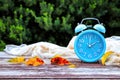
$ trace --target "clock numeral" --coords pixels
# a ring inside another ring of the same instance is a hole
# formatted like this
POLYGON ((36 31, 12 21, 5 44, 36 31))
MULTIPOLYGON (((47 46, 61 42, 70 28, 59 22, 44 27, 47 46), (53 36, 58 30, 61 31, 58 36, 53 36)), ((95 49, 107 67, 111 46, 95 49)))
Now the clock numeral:
POLYGON ((102 48, 102 44, 100 42, 99 47, 102 48))
POLYGON ((81 47, 79 50, 80 53, 83 53, 83 49, 81 47))
POLYGON ((79 39, 80 44, 81 43, 84 43, 84 40, 83 39, 79 39))
POLYGON ((89 53, 88 58, 92 58, 92 54, 91 56, 89 53))
POLYGON ((98 37, 94 36, 95 39, 98 37))
POLYGON ((86 34, 85 39, 87 39, 88 38, 86 34))
POLYGON ((101 49, 98 49, 97 52, 100 53, 101 49))
POLYGON ((93 35, 93 37, 96 41, 97 38, 98 41, 98 36, 97 35, 93 35))
POLYGON ((86 52, 84 52, 84 56, 86 56, 86 52))
POLYGON ((94 54, 95 58, 97 55, 97 53, 95 51, 94 54))
POLYGON ((82 46, 82 44, 78 44, 78 47, 81 48, 82 46))
POLYGON ((83 35, 85 36, 83 37, 84 39, 88 39, 87 35, 83 35))

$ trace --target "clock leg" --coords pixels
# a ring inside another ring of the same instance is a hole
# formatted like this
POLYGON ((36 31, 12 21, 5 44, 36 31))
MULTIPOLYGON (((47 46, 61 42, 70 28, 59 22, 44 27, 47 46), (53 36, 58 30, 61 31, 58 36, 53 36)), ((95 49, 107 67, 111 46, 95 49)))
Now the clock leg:
MULTIPOLYGON (((95 61, 97 62, 92 62, 92 64, 101 64, 100 61, 95 61)), ((88 62, 80 61, 82 62, 80 63, 90 63, 88 62)))

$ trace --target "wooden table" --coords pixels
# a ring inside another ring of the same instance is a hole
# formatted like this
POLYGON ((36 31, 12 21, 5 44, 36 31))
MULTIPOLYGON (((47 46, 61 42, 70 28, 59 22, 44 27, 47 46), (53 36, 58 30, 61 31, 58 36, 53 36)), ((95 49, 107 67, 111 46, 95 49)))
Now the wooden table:
POLYGON ((86 63, 82 62, 78 59, 67 59, 71 62, 76 65, 76 68, 70 68, 67 66, 62 66, 47 64, 45 64, 41 66, 35 67, 31 66, 27 66, 24 64, 11 64, 6 61, 9 59, 4 59, 2 56, 0 59, 0 80, 4 78, 5 79, 30 79, 28 80, 33 79, 31 80, 40 79, 68 79, 68 78, 73 80, 73 78, 76 79, 80 78, 81 79, 97 79, 95 78, 100 79, 119 79, 120 77, 120 68, 116 66, 104 66, 99 63, 86 63))

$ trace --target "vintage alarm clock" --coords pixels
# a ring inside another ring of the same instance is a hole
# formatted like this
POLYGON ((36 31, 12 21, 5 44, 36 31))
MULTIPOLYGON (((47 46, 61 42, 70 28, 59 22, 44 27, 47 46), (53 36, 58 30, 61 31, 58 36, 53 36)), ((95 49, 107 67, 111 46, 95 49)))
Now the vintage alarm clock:
POLYGON ((76 54, 79 58, 81 60, 84 62, 96 62, 102 57, 105 52, 106 48, 106 42, 103 34, 105 34, 106 30, 104 26, 101 24, 97 18, 86 18, 82 19, 82 20, 80 24, 78 24, 78 25, 75 29, 75 33, 78 34, 75 40, 74 45, 74 50, 76 54), (95 26, 87 25, 83 24, 83 22, 86 20, 96 20, 97 22, 97 24, 93 25, 95 26))

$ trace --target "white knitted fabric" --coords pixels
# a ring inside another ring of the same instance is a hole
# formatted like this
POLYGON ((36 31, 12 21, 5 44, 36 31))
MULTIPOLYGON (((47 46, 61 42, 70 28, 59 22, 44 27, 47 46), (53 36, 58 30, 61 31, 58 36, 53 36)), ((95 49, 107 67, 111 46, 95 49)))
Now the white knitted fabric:
MULTIPOLYGON (((69 58, 78 58, 75 53, 74 50, 74 41, 76 37, 75 35, 70 41, 67 47, 63 47, 52 43, 46 42, 40 42, 28 45, 24 44, 20 45, 21 46, 13 45, 6 45, 6 48, 3 50, 7 53, 13 55, 24 55, 28 56, 26 55, 33 56, 40 56, 42 58, 50 58, 56 55, 57 54, 58 54, 64 57, 69 58)), ((120 67, 120 36, 114 36, 106 38, 106 52, 108 51, 112 51, 113 53, 114 54, 110 55, 105 63, 105 65, 119 65, 120 67)))
POLYGON ((6 48, 3 50, 7 53, 13 55, 18 55, 19 56, 24 55, 28 56, 26 55, 33 56, 40 56, 42 58, 50 58, 58 54, 64 57, 69 58, 77 58, 77 57, 74 52, 75 51, 66 47, 58 46, 58 45, 46 42, 37 42, 39 43, 35 43, 30 45, 23 44, 19 46, 15 45, 6 45, 6 48))

